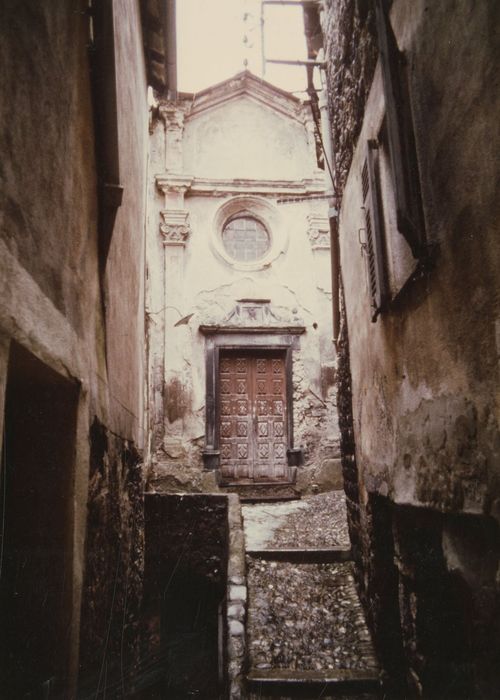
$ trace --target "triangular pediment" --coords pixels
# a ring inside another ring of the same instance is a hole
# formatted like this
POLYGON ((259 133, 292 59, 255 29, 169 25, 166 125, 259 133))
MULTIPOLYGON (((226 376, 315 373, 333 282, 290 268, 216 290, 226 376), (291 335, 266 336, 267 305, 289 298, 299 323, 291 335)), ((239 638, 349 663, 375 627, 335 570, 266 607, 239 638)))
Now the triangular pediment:
POLYGON ((254 75, 249 71, 243 71, 230 78, 191 96, 190 107, 186 114, 187 120, 213 109, 219 108, 225 104, 243 98, 248 98, 262 105, 283 115, 302 123, 304 118, 304 104, 297 98, 291 94, 254 75))

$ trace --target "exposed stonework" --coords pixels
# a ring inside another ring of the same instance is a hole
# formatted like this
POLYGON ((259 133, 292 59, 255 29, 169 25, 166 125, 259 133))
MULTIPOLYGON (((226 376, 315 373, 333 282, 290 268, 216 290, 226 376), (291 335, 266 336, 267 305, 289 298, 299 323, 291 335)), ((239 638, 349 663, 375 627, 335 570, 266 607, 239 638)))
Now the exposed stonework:
POLYGON ((145 497, 146 539, 145 589, 142 616, 143 627, 142 632, 141 662, 132 687, 147 688, 147 692, 183 696, 200 693, 203 697, 216 697, 223 693, 228 684, 238 684, 243 649, 237 653, 232 648, 245 642, 240 633, 244 616, 244 571, 241 566, 244 555, 239 553, 242 535, 238 538, 239 503, 223 496, 205 495, 173 495, 148 493, 145 497), (229 650, 223 649, 225 639, 229 650))
POLYGON ((374 14, 371 4, 363 0, 325 0, 321 23, 325 40, 324 51, 326 63, 328 99, 336 170, 337 185, 341 190, 345 184, 364 115, 364 109, 377 59, 377 51, 375 37, 374 14))
POLYGON ((299 472, 298 483, 301 489, 305 492, 317 491, 319 487, 326 488, 329 480, 326 474, 322 475, 321 466, 324 460, 339 456, 339 444, 337 436, 336 396, 335 387, 331 385, 321 394, 314 391, 308 380, 307 371, 302 360, 298 358, 294 362, 293 372, 294 382, 294 416, 295 430, 299 443, 304 448, 304 471, 299 472))
POLYGON ((245 627, 247 607, 247 596, 245 554, 245 543, 242 516, 239 500, 237 494, 229 494, 228 499, 228 511, 229 545, 227 574, 229 595, 226 604, 227 665, 229 697, 233 700, 244 698, 244 677, 246 658, 246 638, 245 627))
POLYGON ((91 432, 87 538, 86 543, 86 566, 83 593, 80 661, 82 677, 86 686, 95 690, 120 681, 121 669, 127 668, 126 683, 134 675, 139 661, 139 620, 142 597, 144 566, 144 513, 142 464, 134 446, 113 435, 95 418, 91 432))

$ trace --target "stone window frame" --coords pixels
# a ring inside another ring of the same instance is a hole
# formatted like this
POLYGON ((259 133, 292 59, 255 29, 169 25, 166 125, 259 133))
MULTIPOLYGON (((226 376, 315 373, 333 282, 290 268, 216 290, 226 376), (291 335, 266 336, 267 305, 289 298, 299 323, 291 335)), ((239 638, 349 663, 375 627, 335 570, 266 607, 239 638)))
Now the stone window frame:
POLYGON ((242 195, 233 197, 222 204, 216 211, 211 229, 210 245, 215 255, 232 268, 239 271, 259 271, 271 265, 278 256, 288 248, 288 235, 283 224, 282 217, 276 206, 266 199, 250 195, 242 195), (225 226, 234 218, 247 217, 255 219, 263 225, 268 233, 270 240, 269 250, 260 258, 252 261, 241 261, 234 258, 227 252, 223 244, 222 235, 225 226))

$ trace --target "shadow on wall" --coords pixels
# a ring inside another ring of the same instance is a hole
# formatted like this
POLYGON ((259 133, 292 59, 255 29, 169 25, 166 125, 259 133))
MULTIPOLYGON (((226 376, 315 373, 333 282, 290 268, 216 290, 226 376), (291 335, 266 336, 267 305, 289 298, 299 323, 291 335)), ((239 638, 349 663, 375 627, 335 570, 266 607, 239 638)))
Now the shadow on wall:
POLYGON ((5 428, 2 461, 1 531, 0 626, 0 698, 20 698, 59 697, 66 685, 68 669, 71 628, 72 486, 73 482, 78 386, 59 375, 17 344, 12 342, 8 368, 5 410, 5 428))
POLYGON ((500 598, 495 580, 498 568, 500 547, 498 525, 493 519, 474 516, 444 514, 421 508, 394 505, 388 499, 371 494, 364 525, 368 540, 361 543, 364 562, 364 598, 369 601, 368 614, 381 662, 388 675, 386 686, 388 697, 422 697, 438 700, 451 700, 495 697, 499 686, 500 598))

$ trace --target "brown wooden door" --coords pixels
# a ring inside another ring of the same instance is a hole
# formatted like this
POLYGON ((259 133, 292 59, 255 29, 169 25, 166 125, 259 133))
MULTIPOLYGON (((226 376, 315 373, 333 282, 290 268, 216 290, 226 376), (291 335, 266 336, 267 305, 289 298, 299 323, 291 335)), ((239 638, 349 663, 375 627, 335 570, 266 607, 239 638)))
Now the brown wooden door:
POLYGON ((250 353, 227 351, 220 356, 220 425, 219 436, 221 472, 224 479, 239 481, 251 480, 255 481, 282 480, 288 476, 286 448, 287 444, 286 413, 285 356, 280 353, 250 353))

